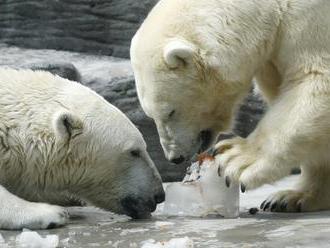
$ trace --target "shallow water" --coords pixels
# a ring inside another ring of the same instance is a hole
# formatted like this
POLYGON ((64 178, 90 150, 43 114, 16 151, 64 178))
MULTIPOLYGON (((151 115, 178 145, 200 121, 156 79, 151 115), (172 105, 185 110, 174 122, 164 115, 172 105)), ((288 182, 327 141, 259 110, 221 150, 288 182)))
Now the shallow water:
MULTIPOLYGON (((124 216, 119 216, 92 208, 69 208, 72 218, 66 227, 47 231, 38 231, 39 235, 56 234, 60 236, 60 247, 106 247, 129 248, 141 247, 143 242, 149 239, 163 241, 187 236, 194 241, 195 247, 206 248, 233 247, 307 247, 329 247, 330 239, 330 212, 290 214, 259 213, 255 215, 248 214, 248 209, 259 205, 269 194, 279 189, 288 189, 296 181, 297 175, 281 181, 277 186, 265 186, 257 190, 241 195, 241 213, 239 219, 231 219, 209 218, 205 219, 182 217, 166 217, 161 214, 161 204, 151 220, 134 221, 124 216)), ((0 247, 16 247, 15 238, 21 232, 5 231, 0 231, 7 245, 0 243, 0 247)))

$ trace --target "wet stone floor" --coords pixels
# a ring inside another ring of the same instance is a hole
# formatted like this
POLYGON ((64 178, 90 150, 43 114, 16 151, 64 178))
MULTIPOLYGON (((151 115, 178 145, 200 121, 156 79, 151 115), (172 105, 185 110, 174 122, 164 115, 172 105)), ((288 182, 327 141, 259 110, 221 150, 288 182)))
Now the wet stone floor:
MULTIPOLYGON (((37 232, 44 237, 50 234, 59 235, 59 247, 92 247, 139 248, 148 240, 152 239, 156 241, 167 241, 173 238, 189 237, 194 243, 194 247, 206 248, 239 247, 330 247, 330 212, 287 214, 280 214, 260 212, 255 215, 248 214, 249 208, 258 206, 269 194, 281 189, 290 189, 297 179, 297 176, 292 176, 281 181, 273 186, 267 185, 259 189, 241 195, 241 210, 240 218, 234 219, 177 217, 166 217, 161 215, 161 204, 151 220, 133 221, 124 216, 119 216, 93 208, 70 208, 69 211, 72 218, 67 226, 62 228, 37 232)), ((0 247, 18 247, 16 239, 21 232, 9 231, 0 231, 4 241, 0 243, 0 247)))

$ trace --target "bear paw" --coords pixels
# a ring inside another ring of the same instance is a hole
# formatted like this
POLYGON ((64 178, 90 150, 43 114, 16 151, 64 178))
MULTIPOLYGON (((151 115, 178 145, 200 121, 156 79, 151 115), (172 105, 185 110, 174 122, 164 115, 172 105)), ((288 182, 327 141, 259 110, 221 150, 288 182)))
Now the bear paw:
POLYGON ((280 191, 272 195, 268 198, 261 204, 260 209, 265 211, 276 212, 303 212, 321 210, 320 206, 317 206, 318 202, 313 196, 314 195, 309 192, 298 191, 292 190, 287 190, 283 191, 280 191))
POLYGON ((56 228, 62 226, 66 224, 68 218, 68 214, 67 210, 61 207, 47 204, 40 203, 36 203, 36 205, 32 207, 31 211, 27 211, 26 214, 30 216, 25 217, 25 222, 21 224, 21 228, 36 229, 49 229, 56 228))
POLYGON ((261 165, 270 163, 270 161, 265 161, 265 158, 257 151, 261 150, 256 146, 249 144, 247 144, 247 140, 239 137, 235 137, 235 138, 224 140, 216 144, 214 153, 216 162, 219 167, 218 169, 219 175, 226 178, 226 183, 229 188, 231 182, 241 183, 241 188, 243 192, 247 189, 252 189, 258 187, 267 182, 268 178, 262 175, 262 170, 259 174, 259 168, 261 168, 261 165))

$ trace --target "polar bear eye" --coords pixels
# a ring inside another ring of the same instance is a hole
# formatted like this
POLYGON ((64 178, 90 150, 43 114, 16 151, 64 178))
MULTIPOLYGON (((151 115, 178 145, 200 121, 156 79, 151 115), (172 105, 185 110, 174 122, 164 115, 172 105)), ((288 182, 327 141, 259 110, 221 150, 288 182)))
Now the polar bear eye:
POLYGON ((169 113, 168 117, 170 118, 175 114, 175 110, 173 110, 169 113))
POLYGON ((134 150, 129 153, 134 157, 140 157, 140 151, 138 150, 134 150))

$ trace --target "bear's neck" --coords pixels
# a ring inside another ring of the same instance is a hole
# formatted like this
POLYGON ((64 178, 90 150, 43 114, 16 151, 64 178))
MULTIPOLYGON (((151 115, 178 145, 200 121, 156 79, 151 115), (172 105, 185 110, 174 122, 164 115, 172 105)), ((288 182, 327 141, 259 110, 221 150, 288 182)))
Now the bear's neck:
POLYGON ((7 188, 11 192, 25 198, 30 199, 47 193, 66 191, 71 188, 73 183, 71 179, 74 172, 74 165, 69 163, 73 163, 74 159, 70 159, 70 148, 65 144, 56 144, 55 139, 52 135, 47 137, 43 136, 38 139, 33 139, 20 134, 20 132, 12 130, 7 138, 6 144, 0 144, 0 155, 3 158, 0 162, 0 184, 7 188), (16 140, 19 139, 19 142, 11 142, 11 140, 16 140))

